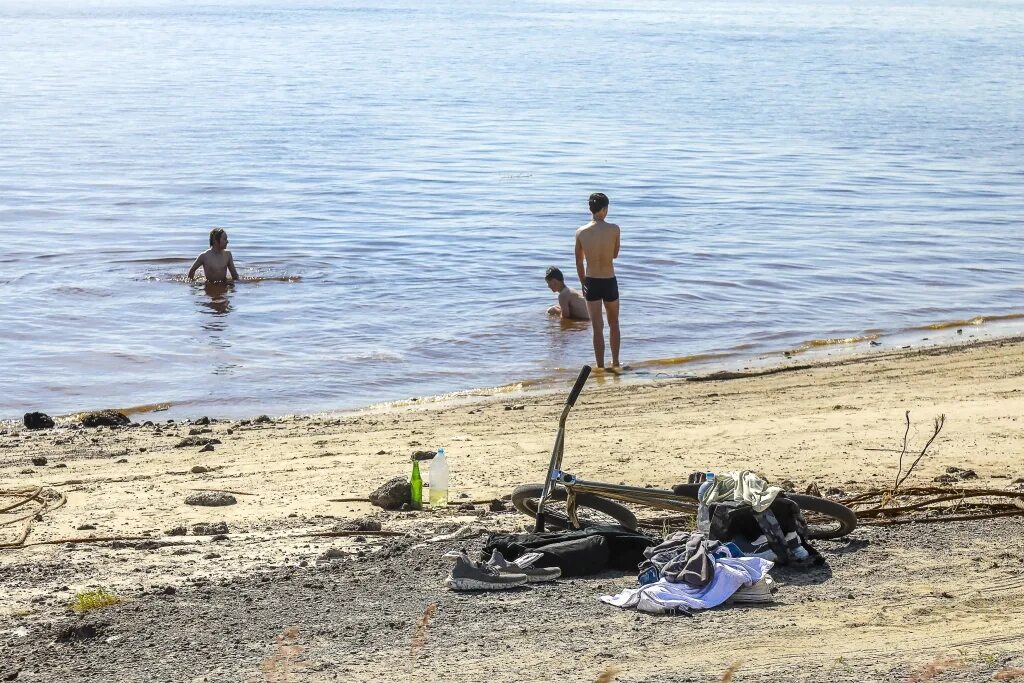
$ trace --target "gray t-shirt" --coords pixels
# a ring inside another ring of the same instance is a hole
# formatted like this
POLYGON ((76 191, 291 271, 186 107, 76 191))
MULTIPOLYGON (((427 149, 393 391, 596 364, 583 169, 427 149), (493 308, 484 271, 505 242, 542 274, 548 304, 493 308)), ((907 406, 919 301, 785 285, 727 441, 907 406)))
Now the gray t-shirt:
POLYGON ((586 302, 581 293, 576 290, 566 286, 558 293, 558 301, 562 311, 568 314, 569 318, 584 320, 589 320, 589 313, 586 302))

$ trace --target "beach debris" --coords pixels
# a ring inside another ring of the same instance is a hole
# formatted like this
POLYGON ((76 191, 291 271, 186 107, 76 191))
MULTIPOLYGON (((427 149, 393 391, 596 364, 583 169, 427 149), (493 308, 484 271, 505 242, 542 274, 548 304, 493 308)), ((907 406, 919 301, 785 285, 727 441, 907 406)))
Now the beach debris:
POLYGON ((369 500, 372 504, 387 510, 396 510, 401 508, 402 504, 409 502, 411 494, 411 487, 408 480, 403 476, 399 476, 391 479, 386 482, 369 494, 369 500))
POLYGON ((202 447, 199 452, 211 452, 215 450, 213 445, 210 443, 208 443, 202 447))
POLYGON ((90 428, 104 426, 122 426, 130 424, 131 420, 121 412, 113 410, 102 410, 89 413, 84 416, 81 422, 83 426, 90 428))
POLYGON ((200 474, 207 473, 211 471, 208 467, 201 465, 196 465, 191 468, 190 472, 193 474, 200 474))
POLYGON ((36 456, 31 459, 33 466, 45 466, 48 461, 46 457, 40 456, 36 456))
POLYGON ((488 505, 490 512, 502 512, 508 509, 506 504, 504 501, 497 499, 491 501, 488 505))
POLYGON ((37 430, 53 428, 55 424, 52 418, 44 413, 40 412, 33 412, 24 414, 24 424, 27 429, 33 430, 37 430))
POLYGON ((212 507, 233 505, 237 503, 237 499, 232 495, 224 492, 216 491, 204 491, 190 495, 185 499, 185 503, 189 505, 202 506, 208 506, 212 507))
POLYGON ((433 459, 437 453, 435 450, 417 450, 412 453, 411 459, 417 461, 421 461, 433 459))
POLYGON ((183 525, 179 525, 165 531, 165 535, 170 536, 183 536, 187 535, 187 527, 183 525))
POLYGON ((344 521, 335 526, 335 531, 354 531, 367 532, 382 531, 382 526, 379 521, 366 517, 344 521))
POLYGON ((178 443, 177 443, 174 448, 197 447, 211 445, 218 445, 222 443, 219 439, 192 435, 185 437, 178 443))
POLYGON ((209 417, 203 416, 193 422, 193 424, 198 425, 209 425, 211 421, 209 417))
POLYGON ((946 473, 934 478, 935 482, 946 484, 952 484, 961 481, 977 479, 979 475, 973 470, 951 466, 946 468, 946 473))
POLYGON ((521 404, 508 404, 503 408, 507 411, 516 411, 525 409, 525 405, 521 404))
POLYGON ((272 418, 268 415, 264 414, 257 417, 252 421, 257 424, 272 423, 272 418))
POLYGON ((203 522, 192 525, 192 531, 193 535, 202 536, 214 536, 226 534, 230 531, 226 522, 221 521, 219 522, 203 522))

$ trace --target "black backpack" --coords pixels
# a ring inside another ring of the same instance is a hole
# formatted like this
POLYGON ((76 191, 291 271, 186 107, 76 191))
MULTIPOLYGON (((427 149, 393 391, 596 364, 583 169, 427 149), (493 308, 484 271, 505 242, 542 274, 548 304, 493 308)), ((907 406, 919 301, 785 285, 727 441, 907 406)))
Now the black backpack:
POLYGON ((817 565, 824 563, 824 558, 807 540, 807 523, 798 505, 781 492, 766 511, 757 514, 747 502, 726 501, 711 506, 710 537, 723 543, 734 542, 744 553, 756 553, 770 549, 777 556, 777 564, 785 565, 795 561, 790 552, 802 546, 810 557, 800 563, 812 562, 817 565))

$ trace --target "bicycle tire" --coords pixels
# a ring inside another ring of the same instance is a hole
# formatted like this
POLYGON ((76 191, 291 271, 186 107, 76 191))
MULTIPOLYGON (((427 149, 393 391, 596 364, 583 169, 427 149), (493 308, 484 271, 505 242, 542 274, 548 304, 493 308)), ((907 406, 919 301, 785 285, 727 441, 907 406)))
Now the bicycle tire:
MULTIPOLYGON (((587 508, 611 517, 617 523, 630 530, 636 530, 638 525, 636 517, 629 509, 614 501, 591 494, 576 494, 577 516, 583 517, 583 509, 587 508)), ((543 484, 527 484, 518 486, 513 492, 511 502, 518 511, 532 518, 536 518, 538 503, 543 491, 543 484)), ((566 513, 553 509, 545 509, 545 525, 558 530, 573 528, 566 513)), ((551 492, 547 502, 565 502, 567 498, 567 491, 559 486, 551 492)), ((600 521, 580 519, 581 528, 601 524, 600 521)))
MULTIPOLYGON (((838 538, 848 535, 857 527, 858 521, 856 515, 852 510, 838 502, 810 495, 787 493, 787 497, 796 502, 803 512, 812 512, 829 518, 831 522, 827 524, 815 523, 813 517, 808 520, 808 537, 817 540, 826 540, 838 538)), ((673 487, 674 492, 682 496, 696 500, 699 484, 683 484, 673 487)))

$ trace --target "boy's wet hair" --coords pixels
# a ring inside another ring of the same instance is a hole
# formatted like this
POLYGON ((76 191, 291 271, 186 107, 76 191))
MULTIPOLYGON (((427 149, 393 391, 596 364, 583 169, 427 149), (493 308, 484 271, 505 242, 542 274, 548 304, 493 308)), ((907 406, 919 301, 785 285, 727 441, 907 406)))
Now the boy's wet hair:
POLYGON ((564 283, 564 276, 561 270, 555 266, 551 266, 546 270, 545 277, 545 281, 549 281, 553 279, 556 279, 564 283))
POLYGON ((221 228, 215 228, 210 231, 209 237, 209 243, 211 247, 215 245, 219 241, 221 237, 225 235, 225 229, 221 228))
POLYGON ((609 199, 604 193, 596 192, 590 195, 589 200, 589 206, 591 213, 596 213, 609 206, 609 199))

